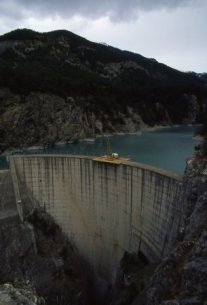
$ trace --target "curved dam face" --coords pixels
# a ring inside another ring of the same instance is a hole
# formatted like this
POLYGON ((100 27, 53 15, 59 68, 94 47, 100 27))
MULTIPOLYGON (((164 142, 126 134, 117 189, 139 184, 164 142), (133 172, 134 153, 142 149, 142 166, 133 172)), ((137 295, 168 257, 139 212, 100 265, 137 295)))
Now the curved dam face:
POLYGON ((26 155, 10 157, 10 164, 18 210, 21 218, 35 207, 44 208, 55 220, 69 239, 77 247, 79 251, 101 277, 108 280, 112 280, 115 271, 119 262, 125 251, 136 252, 140 251, 151 261, 159 260, 163 255, 167 253, 174 240, 182 218, 183 202, 181 176, 138 163, 126 162, 119 165, 97 162, 88 157, 61 155, 26 155))

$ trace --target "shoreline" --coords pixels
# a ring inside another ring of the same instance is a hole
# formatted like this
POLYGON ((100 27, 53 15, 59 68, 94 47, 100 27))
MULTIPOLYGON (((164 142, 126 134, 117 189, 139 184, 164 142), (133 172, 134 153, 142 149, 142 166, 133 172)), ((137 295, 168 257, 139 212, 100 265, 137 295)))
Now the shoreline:
POLYGON ((141 133, 143 130, 144 132, 147 131, 153 131, 160 130, 168 128, 176 127, 180 127, 183 125, 157 125, 150 127, 151 126, 147 126, 141 129, 141 133))
MULTIPOLYGON (((139 131, 133 132, 127 131, 129 132, 114 132, 110 133, 96 134, 95 137, 90 137, 79 139, 78 142, 84 143, 89 144, 87 143, 93 144, 98 138, 105 137, 121 136, 126 135, 142 135, 142 132, 152 132, 169 128, 178 128, 184 126, 188 127, 195 126, 199 126, 202 124, 177 124, 175 125, 157 125, 150 127, 151 126, 146 126, 142 127, 139 131)), ((22 153, 26 151, 36 151, 45 150, 45 149, 44 145, 33 145, 35 146, 31 146, 23 148, 17 148, 9 149, 5 150, 1 155, 0 153, 0 157, 5 157, 11 154, 16 153, 22 153)), ((58 141, 54 143, 54 146, 60 147, 61 146, 70 145, 74 145, 74 143, 69 143, 66 141, 58 141)), ((192 138, 198 141, 202 141, 202 136, 198 135, 194 135, 192 138)))

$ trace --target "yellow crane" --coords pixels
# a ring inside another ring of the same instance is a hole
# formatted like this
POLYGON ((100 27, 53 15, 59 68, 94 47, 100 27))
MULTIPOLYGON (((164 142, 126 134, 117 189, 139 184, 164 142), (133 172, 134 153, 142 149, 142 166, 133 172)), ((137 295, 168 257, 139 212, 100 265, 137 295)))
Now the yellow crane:
POLYGON ((110 159, 108 160, 113 159, 112 154, 113 154, 112 151, 112 147, 109 137, 106 138, 107 144, 107 158, 110 159))
POLYGON ((112 151, 112 147, 111 142, 109 138, 109 137, 106 138, 107 144, 107 148, 106 155, 99 157, 93 158, 94 161, 102 162, 107 163, 117 164, 118 165, 124 162, 129 160, 129 158, 120 157, 118 154, 119 153, 113 153, 112 151))

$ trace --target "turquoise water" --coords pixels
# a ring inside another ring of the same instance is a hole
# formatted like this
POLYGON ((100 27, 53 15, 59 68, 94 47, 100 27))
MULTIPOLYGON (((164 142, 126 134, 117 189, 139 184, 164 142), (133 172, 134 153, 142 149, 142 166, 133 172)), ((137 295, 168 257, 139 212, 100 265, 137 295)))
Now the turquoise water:
MULTIPOLYGON (((129 134, 123 135, 115 135, 110 138, 112 146, 112 150, 120 155, 130 157, 132 161, 141 162, 165 169, 180 173, 183 173, 185 166, 185 162, 186 158, 192 155, 194 151, 194 147, 198 142, 192 138, 196 127, 185 127, 176 127, 166 128, 150 132, 144 132, 140 135, 129 134)), ((106 154, 107 141, 106 137, 96 138, 95 142, 89 143, 85 142, 81 142, 77 144, 73 144, 57 146, 53 148, 46 149, 43 151, 39 151, 39 153, 64 153, 84 155, 102 155, 106 154)), ((1 168, 7 165, 1 156, 0 165, 1 168)))

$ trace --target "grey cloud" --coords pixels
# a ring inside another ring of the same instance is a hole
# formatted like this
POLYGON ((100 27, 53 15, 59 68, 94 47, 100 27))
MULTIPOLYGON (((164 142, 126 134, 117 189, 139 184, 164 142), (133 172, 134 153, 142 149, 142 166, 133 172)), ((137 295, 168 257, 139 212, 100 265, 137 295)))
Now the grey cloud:
MULTIPOLYGON (((2 1, 0 0, 0 15, 1 19, 4 18, 8 18, 14 20, 21 20, 24 16, 23 10, 20 10, 19 7, 18 1, 15 2, 11 1, 6 1, 8 2, 2 1)), ((1 21, 3 21, 2 19, 1 21)))
MULTIPOLYGON (((58 0, 30 0, 10 0, 10 4, 12 2, 14 7, 17 9, 16 12, 20 12, 23 10, 31 12, 34 14, 45 16, 52 15, 56 15, 61 16, 65 18, 69 17, 76 15, 81 15, 85 17, 96 18, 103 16, 108 16, 112 20, 129 20, 137 16, 140 10, 153 10, 157 9, 164 8, 170 9, 185 5, 191 4, 194 1, 190 0, 124 0, 58 0)), ((0 9, 1 7, 1 1, 4 0, 0 0, 0 9)), ((9 9, 7 13, 9 14, 9 9)))

